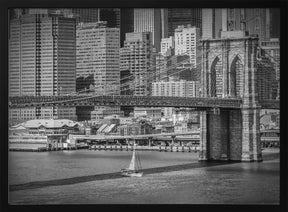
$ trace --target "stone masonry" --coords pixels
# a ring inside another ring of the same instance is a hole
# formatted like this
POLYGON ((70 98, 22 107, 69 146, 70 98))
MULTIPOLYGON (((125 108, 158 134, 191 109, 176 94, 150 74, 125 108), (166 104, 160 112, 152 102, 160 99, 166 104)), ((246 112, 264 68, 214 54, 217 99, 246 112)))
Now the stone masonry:
POLYGON ((262 161, 262 157, 260 143, 260 108, 258 104, 258 96, 256 86, 257 79, 256 70, 256 54, 258 42, 258 38, 248 37, 242 37, 240 38, 231 38, 207 40, 202 40, 202 46, 204 53, 202 59, 201 84, 201 92, 202 97, 228 98, 232 97, 241 98, 243 104, 241 109, 222 109, 217 113, 210 111, 203 111, 200 115, 200 126, 201 130, 200 137, 200 146, 199 161, 214 160, 258 161, 262 161))

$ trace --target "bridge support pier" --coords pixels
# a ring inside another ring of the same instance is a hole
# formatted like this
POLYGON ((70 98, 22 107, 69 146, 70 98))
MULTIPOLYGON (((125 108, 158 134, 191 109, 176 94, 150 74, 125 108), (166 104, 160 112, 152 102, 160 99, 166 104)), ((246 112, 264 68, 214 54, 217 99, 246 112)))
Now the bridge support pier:
POLYGON ((260 120, 259 116, 260 110, 253 108, 248 108, 240 110, 220 110, 220 114, 214 114, 203 110, 200 115, 200 142, 199 161, 218 160, 250 161, 262 161, 260 137, 260 128, 259 124, 260 120))
POLYGON ((244 109, 246 108, 242 109, 242 151, 241 160, 244 161, 262 161, 261 145, 260 136, 260 109, 255 108, 251 109, 250 108, 246 109, 244 109))
POLYGON ((214 114, 209 112, 203 111, 201 112, 200 125, 201 130, 200 137, 200 152, 199 159, 200 161, 213 160, 227 160, 230 158, 229 135, 228 127, 229 125, 229 111, 221 111, 220 114, 214 114))
POLYGON ((208 146, 207 131, 207 111, 201 111, 200 114, 200 146, 199 157, 199 161, 204 161, 208 160, 209 156, 208 155, 208 149, 207 151, 208 146))

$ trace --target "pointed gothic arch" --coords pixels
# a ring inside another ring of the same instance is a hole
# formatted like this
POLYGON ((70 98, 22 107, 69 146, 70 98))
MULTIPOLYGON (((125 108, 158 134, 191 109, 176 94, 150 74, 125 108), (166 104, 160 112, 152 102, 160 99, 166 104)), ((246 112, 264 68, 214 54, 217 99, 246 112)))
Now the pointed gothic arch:
POLYGON ((210 71, 209 82, 208 84, 209 88, 207 88, 208 92, 208 95, 211 97, 217 97, 222 95, 222 83, 223 79, 222 66, 222 61, 218 58, 220 57, 216 56, 211 65, 210 71))
POLYGON ((241 77, 243 74, 244 68, 243 70, 243 65, 242 60, 241 60, 239 55, 236 55, 232 61, 229 72, 228 81, 228 92, 229 96, 234 97, 239 97, 242 95, 241 92, 241 77))

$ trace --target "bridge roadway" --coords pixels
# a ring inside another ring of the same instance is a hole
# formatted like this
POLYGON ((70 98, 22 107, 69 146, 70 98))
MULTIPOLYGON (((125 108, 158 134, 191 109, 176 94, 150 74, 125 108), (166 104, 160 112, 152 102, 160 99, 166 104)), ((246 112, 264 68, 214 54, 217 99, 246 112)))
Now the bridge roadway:
POLYGON ((170 137, 177 136, 191 135, 194 137, 188 137, 192 139, 192 138, 199 139, 200 133, 199 131, 191 131, 193 132, 177 133, 171 133, 153 134, 135 135, 128 135, 126 136, 116 135, 76 135, 70 134, 69 137, 71 139, 76 139, 99 140, 108 140, 133 139, 146 139, 158 137, 167 137, 172 136, 170 137))
POLYGON ((150 107, 183 107, 206 108, 240 108, 242 103, 241 99, 235 99, 229 98, 225 99, 221 98, 178 97, 172 97, 150 96, 139 96, 117 95, 113 95, 111 96, 46 96, 32 96, 10 97, 9 100, 9 104, 10 108, 33 107, 61 106, 71 107, 74 106, 127 106, 150 107))
MULTIPOLYGON (((209 108, 218 108, 237 109, 241 109, 242 105, 242 100, 239 98, 220 98, 212 97, 208 98, 196 97, 173 97, 151 96, 135 96, 125 95, 95 96, 87 95, 83 96, 77 95, 72 96, 31 96, 9 97, 9 104, 10 108, 35 107, 60 106, 70 107, 77 106, 127 106, 150 107, 177 107, 198 108, 202 109, 209 108)), ((259 102, 259 106, 266 109, 279 109, 280 107, 279 100, 263 100, 259 102)))

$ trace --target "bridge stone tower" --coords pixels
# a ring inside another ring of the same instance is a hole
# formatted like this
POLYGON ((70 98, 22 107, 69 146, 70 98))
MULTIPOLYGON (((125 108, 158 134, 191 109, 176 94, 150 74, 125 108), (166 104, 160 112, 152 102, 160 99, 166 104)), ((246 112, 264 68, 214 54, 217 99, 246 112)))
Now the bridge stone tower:
POLYGON ((257 56, 258 38, 244 37, 202 40, 201 44, 203 50, 201 76, 201 97, 228 98, 242 98, 242 109, 218 109, 217 112, 207 111, 202 111, 200 117, 200 126, 201 130, 200 139, 200 147, 199 160, 229 160, 252 161, 262 161, 260 141, 260 107, 258 103, 258 97, 256 84, 257 80, 256 70, 257 68, 257 56))

